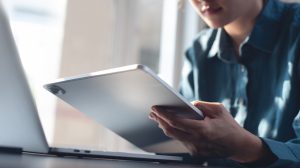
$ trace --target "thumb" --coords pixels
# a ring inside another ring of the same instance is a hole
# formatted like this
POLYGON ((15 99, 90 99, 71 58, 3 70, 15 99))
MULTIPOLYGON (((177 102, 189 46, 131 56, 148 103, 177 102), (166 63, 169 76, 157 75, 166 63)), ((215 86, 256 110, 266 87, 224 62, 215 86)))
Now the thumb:
POLYGON ((208 117, 211 118, 215 118, 219 116, 223 113, 225 108, 222 103, 212 102, 197 101, 193 101, 192 104, 200 110, 202 111, 203 115, 208 117))

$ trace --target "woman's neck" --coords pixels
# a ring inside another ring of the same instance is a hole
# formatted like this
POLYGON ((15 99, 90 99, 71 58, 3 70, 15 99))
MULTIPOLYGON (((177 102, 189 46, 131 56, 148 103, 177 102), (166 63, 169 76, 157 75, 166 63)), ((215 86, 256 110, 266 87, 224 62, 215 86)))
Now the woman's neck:
POLYGON ((239 50, 241 44, 250 34, 255 24, 256 19, 259 14, 263 8, 263 1, 261 0, 259 1, 254 1, 256 2, 248 13, 243 16, 242 16, 233 22, 225 26, 224 27, 225 30, 231 38, 233 42, 234 47, 237 54, 239 55, 241 54, 239 50))

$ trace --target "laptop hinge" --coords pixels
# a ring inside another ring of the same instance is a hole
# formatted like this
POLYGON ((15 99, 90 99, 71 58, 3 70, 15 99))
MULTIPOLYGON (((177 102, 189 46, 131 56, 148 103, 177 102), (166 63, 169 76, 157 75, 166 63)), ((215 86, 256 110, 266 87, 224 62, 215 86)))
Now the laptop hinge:
POLYGON ((7 153, 18 154, 22 154, 23 150, 23 149, 19 147, 5 146, 0 146, 0 152, 3 153, 7 153))

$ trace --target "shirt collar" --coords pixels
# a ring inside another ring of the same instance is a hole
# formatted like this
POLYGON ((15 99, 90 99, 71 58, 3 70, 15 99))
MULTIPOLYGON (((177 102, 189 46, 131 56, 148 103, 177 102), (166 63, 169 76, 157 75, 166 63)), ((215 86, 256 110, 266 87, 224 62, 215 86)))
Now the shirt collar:
POLYGON ((260 50, 270 53, 272 52, 276 44, 279 37, 280 29, 280 24, 284 24, 282 22, 285 7, 284 3, 283 3, 278 0, 268 0, 263 10, 256 20, 256 23, 251 33, 247 42, 247 43, 260 50))
MULTIPOLYGON (((264 8, 258 17, 255 25, 249 37, 248 36, 243 44, 249 44, 258 49, 267 52, 271 53, 276 44, 278 36, 280 30, 280 26, 283 14, 284 7, 284 3, 283 3, 278 0, 268 0, 264 8)), ((234 61, 232 56, 229 61, 226 53, 224 54, 227 49, 228 52, 228 46, 231 51, 232 49, 232 42, 229 41, 230 39, 224 29, 220 28, 215 30, 217 31, 215 39, 209 52, 207 57, 211 58, 217 55, 221 59, 229 62, 234 61)))
POLYGON ((208 57, 211 58, 215 56, 216 56, 223 61, 227 63, 235 63, 238 61, 236 56, 234 55, 235 53, 231 38, 229 36, 224 29, 220 28, 215 31, 217 31, 215 39, 209 52, 208 57))
POLYGON ((215 56, 220 53, 220 46, 219 48, 220 44, 221 33, 220 29, 215 30, 217 31, 215 38, 215 40, 213 42, 208 54, 208 57, 211 58, 215 56))

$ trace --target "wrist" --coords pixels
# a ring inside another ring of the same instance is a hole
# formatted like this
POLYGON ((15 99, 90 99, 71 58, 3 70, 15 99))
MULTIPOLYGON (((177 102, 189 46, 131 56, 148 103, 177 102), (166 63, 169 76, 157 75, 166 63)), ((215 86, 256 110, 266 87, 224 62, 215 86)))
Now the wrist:
POLYGON ((230 158, 238 162, 243 163, 248 163, 255 162, 257 161, 266 159, 269 160, 273 155, 265 145, 262 140, 258 137, 254 135, 247 131, 245 131, 245 135, 240 140, 240 141, 237 146, 237 149, 240 149, 230 158))

